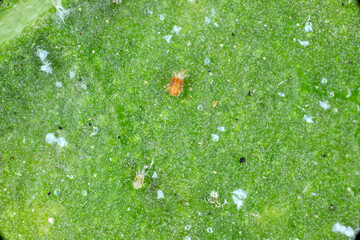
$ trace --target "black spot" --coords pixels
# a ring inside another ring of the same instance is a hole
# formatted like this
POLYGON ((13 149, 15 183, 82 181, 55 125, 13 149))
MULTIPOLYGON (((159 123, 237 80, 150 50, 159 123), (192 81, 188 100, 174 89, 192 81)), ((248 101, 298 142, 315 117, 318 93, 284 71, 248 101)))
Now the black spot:
POLYGON ((119 50, 122 52, 124 50, 119 50))
POLYGON ((342 3, 342 6, 344 6, 344 3, 342 3))
POLYGON ((252 94, 249 90, 248 95, 249 96, 253 95, 252 94))
POLYGON ((9 3, 7 3, 7 6, 9 6, 9 3))
POLYGON ((117 136, 118 139, 122 138, 120 137, 122 136, 117 136))
POLYGON ((358 232, 355 238, 355 240, 360 240, 360 232, 358 232))
POLYGON ((78 80, 79 82, 82 81, 82 78, 79 78, 78 80))
POLYGON ((62 130, 64 128, 61 126, 59 126, 59 129, 62 130))
POLYGON ((90 126, 93 124, 89 123, 87 124, 90 126))
POLYGON ((332 204, 330 204, 329 208, 331 211, 335 211, 336 210, 336 206, 332 204))
POLYGON ((208 215, 211 215, 211 212, 209 212, 208 215))
POLYGON ((14 160, 14 156, 12 156, 11 155, 10 160, 14 160))
POLYGON ((240 163, 244 163, 246 159, 243 157, 242 156, 239 160, 240 163))
POLYGON ((324 159, 326 157, 328 156, 325 154, 323 154, 324 159))
POLYGON ((15 116, 17 113, 18 112, 14 112, 15 116))
POLYGON ((260 102, 260 105, 264 107, 266 105, 262 102, 260 102))
POLYGON ((80 35, 82 35, 81 31, 79 34, 80 35))
POLYGON ((235 117, 235 121, 238 121, 237 117, 236 119, 235 117))
POLYGON ((174 195, 177 196, 176 192, 174 195))
POLYGON ((208 72, 211 72, 211 69, 209 69, 208 72))
POLYGON ((235 36, 235 33, 232 33, 232 36, 235 36))
POLYGON ((47 195, 51 195, 51 192, 48 192, 47 195))

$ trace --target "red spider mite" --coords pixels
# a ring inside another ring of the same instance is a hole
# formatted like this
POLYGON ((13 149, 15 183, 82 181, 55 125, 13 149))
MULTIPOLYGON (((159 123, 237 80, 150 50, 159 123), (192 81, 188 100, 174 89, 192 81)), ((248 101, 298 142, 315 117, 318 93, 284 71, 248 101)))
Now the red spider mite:
POLYGON ((177 74, 171 79, 169 88, 169 92, 172 96, 176 96, 179 95, 182 89, 183 85, 183 79, 186 77, 185 72, 188 70, 185 70, 177 74))

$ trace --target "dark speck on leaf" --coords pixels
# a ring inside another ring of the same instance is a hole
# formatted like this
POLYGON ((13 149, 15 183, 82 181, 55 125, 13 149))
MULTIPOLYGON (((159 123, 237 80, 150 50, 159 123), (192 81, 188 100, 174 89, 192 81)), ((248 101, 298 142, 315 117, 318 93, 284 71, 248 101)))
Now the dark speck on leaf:
POLYGON ((9 6, 9 3, 7 3, 7 6, 9 6))
POLYGON ((122 138, 120 137, 122 136, 117 136, 118 139, 122 138))
POLYGON ((10 160, 14 160, 14 156, 12 156, 11 155, 10 160))
POLYGON ((336 206, 332 204, 330 204, 329 208, 331 211, 335 211, 336 210, 336 206))
POLYGON ((324 158, 328 156, 326 155, 325 153, 323 156, 324 158))
POLYGON ((211 212, 209 212, 208 215, 211 215, 211 212))
POLYGON ((239 160, 240 163, 244 163, 245 162, 245 158, 243 157, 242 156, 239 160))
POLYGON ((174 195, 177 196, 176 192, 174 195))
POLYGON ((62 126, 59 126, 59 129, 62 130, 63 129, 62 126))
POLYGON ((265 106, 265 105, 262 101, 261 104, 260 102, 261 106, 265 106))
POLYGON ((90 126, 93 124, 89 123, 87 124, 90 126))
POLYGON ((236 119, 235 117, 235 121, 238 121, 237 117, 236 119))
POLYGON ((232 36, 235 36, 235 33, 232 33, 232 36))
POLYGON ((82 35, 81 31, 79 34, 80 35, 82 35))
POLYGON ((51 195, 51 192, 48 192, 47 195, 51 195))
POLYGON ((21 64, 20 63, 20 67, 23 67, 25 65, 21 64))
POLYGON ((78 81, 82 81, 82 78, 79 78, 78 81))
POLYGON ((253 95, 252 94, 249 90, 248 95, 249 96, 253 95))
POLYGON ((14 112, 15 116, 17 113, 18 112, 14 112))
POLYGON ((342 3, 342 6, 344 6, 344 3, 342 3))
POLYGON ((211 72, 211 69, 209 69, 208 72, 211 72))
POLYGON ((351 61, 348 63, 352 65, 354 63, 351 61))
POLYGON ((11 126, 10 128, 9 126, 8 130, 12 130, 11 126))

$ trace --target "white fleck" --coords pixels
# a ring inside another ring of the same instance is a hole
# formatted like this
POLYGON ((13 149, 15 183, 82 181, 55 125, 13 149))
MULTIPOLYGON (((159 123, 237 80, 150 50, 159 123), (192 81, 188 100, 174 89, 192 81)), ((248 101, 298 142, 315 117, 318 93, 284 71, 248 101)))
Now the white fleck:
POLYGON ((356 105, 359 112, 360 112, 360 106, 358 105, 356 105))
POLYGON ((170 41, 172 37, 172 35, 167 35, 163 37, 164 41, 165 39, 167 43, 170 43, 170 41))
POLYGON ((321 107, 325 110, 329 109, 330 107, 330 105, 328 101, 319 101, 321 107))
POLYGON ((324 77, 321 79, 321 84, 326 84, 328 80, 326 79, 328 78, 324 77))
POLYGON ((281 92, 278 92, 278 95, 281 97, 285 97, 285 94, 281 92))
POLYGON ((355 234, 354 230, 350 227, 346 227, 343 225, 342 225, 338 222, 334 224, 332 228, 332 231, 336 233, 341 233, 347 236, 348 237, 353 238, 351 239, 355 238, 355 234))
POLYGON ((87 86, 84 84, 82 84, 81 87, 83 90, 87 90, 87 86))
POLYGON ((207 56, 204 60, 204 64, 207 65, 209 65, 211 61, 210 60, 207 56))
POLYGON ((160 20, 163 21, 165 19, 165 15, 161 14, 160 16, 160 20))
POLYGON ((191 225, 186 225, 185 228, 185 230, 190 230, 191 229, 191 225))
POLYGON ((99 129, 97 128, 99 127, 94 126, 93 128, 94 132, 90 134, 90 138, 91 137, 97 134, 99 129))
POLYGON ((158 190, 157 193, 157 199, 165 198, 164 197, 164 193, 160 190, 158 190))
POLYGON ((243 199, 244 201, 247 197, 247 196, 246 192, 241 189, 238 189, 232 192, 233 195, 232 196, 234 202, 237 206, 237 210, 239 210, 243 204, 243 199))
POLYGON ((211 72, 208 73, 210 74, 208 75, 213 76, 213 73, 211 72))
POLYGON ((347 91, 348 95, 347 93, 346 98, 349 98, 351 95, 351 91, 348 87, 347 91))
POLYGON ((51 65, 51 63, 45 62, 43 66, 41 66, 40 70, 45 72, 49 74, 50 73, 51 74, 52 73, 52 69, 50 65, 51 65))
POLYGON ((45 50, 39 49, 38 50, 36 54, 44 64, 45 62, 45 60, 47 56, 47 55, 50 53, 45 50))
POLYGON ((70 79, 73 79, 75 76, 75 72, 70 70, 70 79))
POLYGON ((304 115, 303 120, 304 120, 308 123, 314 123, 312 119, 313 118, 315 118, 310 116, 304 115))
POLYGON ((197 106, 197 108, 200 112, 201 111, 203 110, 203 106, 201 104, 197 106))
POLYGON ((67 177, 70 177, 68 178, 73 179, 73 175, 69 176, 71 175, 67 175, 67 177))
POLYGON ((309 41, 304 41, 298 40, 300 44, 301 45, 305 47, 309 45, 310 44, 309 41))
POLYGON ((152 178, 157 178, 157 173, 155 171, 154 174, 153 173, 152 178))
POLYGON ((182 28, 183 27, 180 27, 176 25, 174 25, 172 32, 172 33, 179 34, 179 33, 182 28))
POLYGON ((149 9, 148 10, 147 8, 145 12, 151 15, 152 13, 153 15, 153 11, 149 9))
POLYGON ((216 134, 211 134, 212 140, 212 141, 217 142, 219 140, 219 136, 216 134))
POLYGON ((330 93, 329 91, 329 96, 332 97, 334 97, 334 92, 332 90, 330 93))
POLYGON ((61 147, 63 147, 67 145, 67 143, 63 137, 58 137, 60 138, 55 137, 55 134, 53 133, 49 133, 47 134, 45 139, 47 143, 52 144, 56 143, 61 147))
POLYGON ((57 88, 63 87, 62 82, 56 82, 55 84, 57 88))
POLYGON ((207 229, 208 234, 209 233, 213 233, 213 231, 211 227, 210 227, 208 228, 207 229))
POLYGON ((214 8, 211 8, 211 16, 215 16, 216 13, 214 8))
POLYGON ((61 147, 63 147, 67 145, 67 143, 65 139, 66 138, 60 137, 57 139, 57 144, 61 147))
POLYGON ((305 25, 305 29, 304 27, 305 32, 313 32, 312 25, 312 23, 310 22, 306 22, 305 25))
POLYGON ((62 6, 61 1, 62 0, 55 0, 53 3, 56 9, 56 12, 60 19, 65 23, 64 21, 67 16, 68 16, 70 12, 71 11, 66 9, 62 6))
POLYGON ((205 21, 208 25, 211 21, 211 19, 209 17, 205 17, 205 21))
MULTIPOLYGON (((188 236, 186 236, 185 235, 184 240, 190 240, 192 239, 188 236)), ((188 0, 190 2, 194 0, 188 0)))
POLYGON ((87 191, 86 190, 82 190, 82 194, 83 196, 87 196, 87 191))
POLYGON ((296 26, 300 26, 299 22, 298 24, 297 22, 296 26))
POLYGON ((309 195, 313 196, 317 196, 317 193, 312 193, 309 195))
POLYGON ((54 218, 48 218, 48 222, 51 224, 54 224, 54 218))
POLYGON ((219 24, 216 22, 212 23, 214 24, 214 26, 219 28, 219 24))
POLYGON ((54 195, 59 196, 60 194, 60 190, 59 189, 55 189, 54 191, 54 195))
POLYGON ((224 132, 225 128, 223 127, 218 127, 217 129, 220 131, 224 132))

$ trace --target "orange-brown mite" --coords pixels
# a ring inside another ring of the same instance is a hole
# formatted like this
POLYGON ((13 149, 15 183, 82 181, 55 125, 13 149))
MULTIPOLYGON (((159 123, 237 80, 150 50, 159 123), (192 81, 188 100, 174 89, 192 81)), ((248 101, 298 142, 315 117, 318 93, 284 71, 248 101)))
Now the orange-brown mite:
POLYGON ((175 75, 171 80, 169 88, 169 92, 172 96, 176 96, 179 95, 183 86, 183 79, 187 76, 183 74, 185 74, 186 70, 183 71, 175 75))

